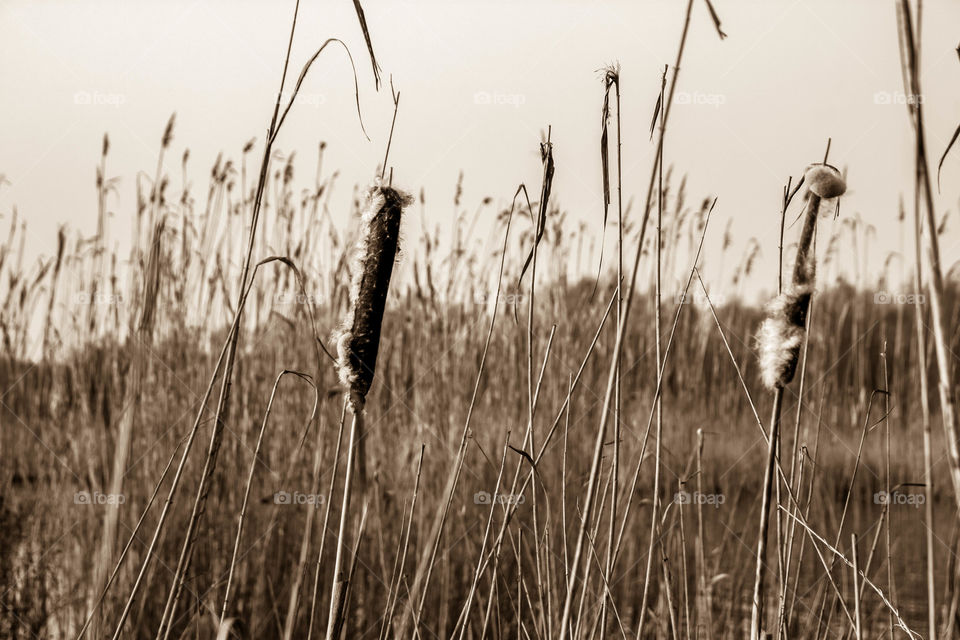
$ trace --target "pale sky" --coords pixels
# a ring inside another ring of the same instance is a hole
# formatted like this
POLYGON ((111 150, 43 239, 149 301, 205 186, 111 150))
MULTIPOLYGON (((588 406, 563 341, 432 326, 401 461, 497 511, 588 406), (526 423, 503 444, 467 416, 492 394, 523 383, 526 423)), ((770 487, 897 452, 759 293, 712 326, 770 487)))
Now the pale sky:
MULTIPOLYGON (((5 0, 0 9, 0 170, 12 184, 0 188, 0 228, 5 229, 13 205, 29 220, 29 254, 52 249, 57 225, 64 222, 92 234, 96 223, 95 169, 104 132, 111 137, 107 176, 120 176, 119 198, 112 201, 115 240, 126 244, 135 207, 135 172, 154 173, 161 132, 171 112, 177 111, 175 136, 168 162, 173 187, 180 185, 179 156, 189 146, 195 197, 203 202, 208 172, 219 151, 238 161, 242 145, 253 136, 261 146, 278 84, 294 4, 291 0, 264 2, 112 2, 108 1, 26 2, 5 0)), ((391 156, 395 184, 414 192, 425 189, 429 222, 450 220, 457 174, 464 171, 464 206, 471 211, 486 195, 506 204, 521 181, 539 190, 539 133, 552 124, 556 163, 554 196, 572 218, 598 230, 602 214, 599 142, 602 87, 597 69, 617 60, 622 66, 624 200, 644 194, 654 151, 647 134, 664 63, 673 64, 686 2, 409 2, 365 0, 364 5, 378 62, 403 96, 391 156)), ((844 215, 859 214, 878 229, 873 265, 878 270, 887 251, 900 248, 896 223, 898 196, 910 190, 912 141, 900 75, 893 2, 714 0, 728 39, 718 39, 704 1, 697 0, 666 143, 666 161, 688 176, 688 202, 719 195, 711 243, 718 244, 729 218, 738 248, 755 235, 766 249, 761 271, 773 274, 781 189, 786 178, 821 158, 827 137, 833 137, 830 161, 847 170, 850 190, 842 204, 844 215)), ((292 75, 327 37, 341 37, 352 50, 359 76, 361 109, 371 141, 364 139, 357 121, 352 80, 344 50, 333 48, 316 63, 276 144, 283 152, 297 151, 298 181, 312 182, 318 141, 328 141, 325 167, 341 171, 333 214, 345 221, 352 185, 368 183, 383 155, 392 112, 389 88, 374 92, 371 68, 351 1, 302 1, 292 57, 292 75)), ((929 148, 935 163, 960 119, 960 3, 925 1, 923 77, 929 148)), ((960 151, 945 163, 938 210, 957 209, 960 151)), ((953 219, 942 248, 946 267, 960 257, 960 220, 953 219)))

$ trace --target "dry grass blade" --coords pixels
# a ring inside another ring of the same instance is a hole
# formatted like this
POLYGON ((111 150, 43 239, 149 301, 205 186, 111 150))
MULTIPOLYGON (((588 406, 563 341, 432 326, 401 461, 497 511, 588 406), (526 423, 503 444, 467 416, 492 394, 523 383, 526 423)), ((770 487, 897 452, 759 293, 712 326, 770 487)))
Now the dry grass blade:
POLYGON ((535 235, 533 244, 521 270, 518 282, 522 282, 523 277, 534 258, 536 249, 542 239, 546 226, 546 220, 555 168, 551 141, 548 134, 548 140, 541 144, 541 156, 543 163, 543 174, 541 191, 538 206, 539 211, 535 224, 535 235))
POLYGON ((320 47, 307 61, 304 65, 291 93, 290 99, 268 137, 267 144, 268 148, 272 145, 288 113, 292 107, 303 82, 311 66, 330 43, 340 44, 346 52, 351 66, 355 88, 355 99, 358 117, 363 135, 369 139, 364 127, 360 108, 359 87, 353 58, 347 45, 338 38, 329 38, 320 47))
POLYGON ((375 56, 371 39, 364 11, 359 0, 353 0, 354 7, 362 30, 371 61, 376 87, 379 91, 380 83, 380 69, 375 56))

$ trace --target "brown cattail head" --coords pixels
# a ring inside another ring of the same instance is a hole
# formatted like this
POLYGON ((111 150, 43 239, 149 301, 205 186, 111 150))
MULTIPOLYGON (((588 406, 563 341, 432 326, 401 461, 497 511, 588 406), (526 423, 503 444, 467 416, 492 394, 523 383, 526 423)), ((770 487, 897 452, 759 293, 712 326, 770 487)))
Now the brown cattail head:
POLYGON ((362 215, 360 233, 352 263, 352 277, 349 307, 341 327, 334 336, 338 352, 338 371, 341 382, 349 389, 349 404, 353 413, 358 414, 363 410, 365 399, 373 380, 380 339, 381 326, 394 263, 398 250, 400 225, 403 208, 411 202, 410 196, 382 183, 378 179, 368 190, 362 215))

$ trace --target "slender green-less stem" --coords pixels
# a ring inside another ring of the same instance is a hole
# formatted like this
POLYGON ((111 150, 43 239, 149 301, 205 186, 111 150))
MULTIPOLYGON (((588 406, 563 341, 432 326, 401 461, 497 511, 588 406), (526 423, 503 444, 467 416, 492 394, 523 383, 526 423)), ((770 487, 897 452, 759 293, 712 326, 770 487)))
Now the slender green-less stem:
MULTIPOLYGON (((613 444, 613 456, 611 488, 611 503, 605 566, 605 581, 611 580, 613 568, 613 553, 619 493, 620 462, 621 454, 621 419, 622 401, 621 390, 622 354, 617 354, 617 364, 614 415, 613 444)), ((615 93, 616 123, 617 199, 618 210, 617 277, 617 332, 620 328, 623 302, 623 219, 622 186, 621 122, 619 73, 614 83, 615 93)), ((604 597, 601 609, 600 637, 606 637, 607 613, 608 603, 612 604, 609 598, 604 597)))
MULTIPOLYGON (((796 418, 794 431, 790 475, 790 485, 795 493, 799 494, 802 484, 802 478, 796 478, 802 471, 802 459, 799 447, 803 403, 803 395, 805 387, 807 366, 809 361, 810 335, 813 329, 814 309, 814 301, 812 298, 808 308, 807 321, 800 368, 796 418), (797 472, 798 461, 801 469, 797 472)), ((787 523, 786 543, 783 555, 784 560, 782 578, 780 588, 780 595, 776 637, 780 639, 786 625, 786 599, 791 575, 796 526, 794 521, 787 523)))
POLYGON ((344 568, 344 559, 346 544, 348 521, 350 514, 350 502, 357 443, 359 433, 362 429, 362 415, 359 409, 353 414, 348 441, 348 448, 344 481, 344 488, 340 516, 337 550, 336 549, 326 640, 336 640, 339 636, 345 616, 345 607, 348 578, 344 568))
MULTIPOLYGON (((689 578, 686 551, 686 538, 683 513, 684 508, 682 501, 677 505, 677 509, 680 532, 680 546, 681 578, 684 612, 684 626, 686 630, 686 639, 690 640, 691 628, 692 629, 690 608, 689 589, 689 578)), ((682 480, 678 478, 677 483, 678 494, 683 491, 683 484, 682 480)))
MULTIPOLYGON (((921 259, 919 216, 915 216, 915 256, 914 281, 915 301, 914 305, 917 343, 917 365, 923 437, 925 516, 926 523, 925 540, 928 628, 928 640, 936 640, 936 596, 934 576, 935 558, 934 532, 935 526, 933 507, 934 481, 932 474, 932 433, 928 389, 925 324, 922 307, 919 302, 922 298, 921 259)), ((886 528, 886 549, 889 564, 891 554, 889 524, 886 528)), ((892 575, 888 575, 888 591, 891 587, 892 575)))
POLYGON ((325 533, 320 536, 320 543, 315 566, 313 586, 311 601, 307 640, 312 640, 322 564, 326 538, 336 485, 347 409, 348 400, 345 396, 340 417, 330 482, 326 496, 325 512, 321 530, 325 533))
POLYGON ((750 634, 751 640, 760 640, 763 622, 764 602, 764 578, 766 567, 766 550, 772 489, 774 481, 774 469, 776 465, 777 442, 779 438, 780 422, 784 390, 780 385, 775 391, 769 429, 769 437, 768 448, 761 499, 760 526, 756 556, 756 564, 752 602, 750 634))
MULTIPOLYGON (((642 637, 650 588, 654 550, 657 539, 660 511, 663 424, 662 405, 662 395, 657 393, 654 403, 656 416, 654 468, 654 481, 652 499, 650 532, 643 588, 641 598, 641 607, 637 633, 637 637, 642 637)), ((662 381, 663 352, 661 342, 661 263, 662 241, 663 187, 663 144, 658 145, 658 188, 655 248, 655 342, 656 360, 658 376, 657 380, 658 390, 662 381)), ((663 130, 666 109, 665 104, 661 116, 660 126, 663 130)), ((663 103, 665 78, 661 86, 661 103, 663 103)), ((669 590, 669 584, 664 584, 665 589, 669 590)))
POLYGON ((855 619, 856 623, 855 628, 856 640, 862 640, 863 636, 862 631, 861 598, 858 584, 859 580, 859 562, 857 544, 857 537, 855 533, 851 533, 851 540, 852 570, 853 585, 853 589, 855 604, 855 619))
MULTIPOLYGON (((888 499, 892 491, 891 482, 891 460, 890 425, 889 421, 890 407, 889 377, 887 357, 886 326, 884 322, 884 340, 881 355, 883 363, 884 387, 884 471, 885 489, 888 499)), ((889 504, 887 504, 883 514, 887 516, 883 523, 887 563, 887 589, 892 600, 896 603, 893 574, 889 504)), ((888 611, 888 629, 893 638, 893 616, 888 611)), ((935 626, 930 623, 929 640, 936 640, 935 626)), ((935 619, 935 613, 932 608, 933 604, 932 597, 929 602, 930 607, 927 612, 935 619)), ((929 443, 925 436, 925 445, 924 454, 926 459, 929 443)), ((932 534, 933 522, 928 523, 928 535, 932 534)), ((928 574, 928 578, 932 581, 932 574, 928 574)))
MULTIPOLYGON (((702 501, 697 501, 697 554, 696 558, 698 579, 697 584, 698 601, 695 607, 697 618, 697 627, 695 631, 695 637, 700 638, 702 629, 705 635, 712 633, 713 625, 712 599, 707 588, 705 541, 705 536, 703 522, 703 506, 702 501)), ((696 473, 698 494, 702 496, 703 492, 702 480, 703 476, 703 462, 704 434, 703 430, 698 428, 697 433, 696 473)))
MULTIPOLYGON (((534 373, 534 353, 536 349, 535 326, 535 294, 539 240, 543 230, 540 225, 546 225, 546 209, 548 204, 542 194, 540 204, 540 214, 534 222, 534 232, 532 254, 527 332, 527 350, 528 364, 527 371, 528 393, 528 427, 527 434, 522 446, 531 451, 535 450, 535 426, 534 422, 535 412, 534 373)), ((532 513, 535 561, 537 582, 541 585, 541 562, 536 475, 532 479, 532 513)), ((553 170, 548 163, 553 161, 545 157, 543 190, 548 188, 548 178, 545 172, 553 170)), ((542 598, 542 590, 538 590, 540 597, 540 611, 545 609, 542 598)), ((545 147, 549 149, 551 144, 549 127, 545 147)))

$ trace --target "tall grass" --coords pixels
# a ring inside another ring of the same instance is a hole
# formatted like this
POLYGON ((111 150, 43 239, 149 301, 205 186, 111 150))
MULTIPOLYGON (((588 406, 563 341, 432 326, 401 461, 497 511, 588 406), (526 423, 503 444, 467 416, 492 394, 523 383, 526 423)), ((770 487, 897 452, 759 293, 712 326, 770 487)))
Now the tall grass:
MULTIPOLYGON (((163 158, 176 152, 172 117, 160 137, 157 168, 139 187, 132 250, 120 257, 107 220, 115 179, 107 177, 108 142, 105 137, 97 170, 98 232, 88 240, 66 226, 57 232, 56 255, 25 265, 26 222, 15 214, 0 247, 0 383, 4 392, 0 406, 0 637, 315 637, 593 638, 821 637, 952 636, 960 600, 955 563, 939 562, 955 549, 955 497, 941 490, 957 478, 951 353, 959 350, 960 287, 943 268, 920 109, 913 109, 917 262, 897 279, 870 269, 871 237, 867 223, 820 206, 840 172, 818 163, 783 191, 782 218, 768 223, 789 241, 793 233, 782 221, 803 213, 799 242, 778 247, 795 271, 783 285, 754 268, 761 246, 749 238, 738 255, 726 236, 716 270, 702 250, 723 211, 722 195, 689 202, 684 180, 668 161, 667 126, 695 3, 690 1, 673 68, 666 69, 656 104, 648 191, 636 221, 623 206, 619 90, 630 70, 606 69, 602 130, 605 211, 612 202, 607 123, 616 109, 617 261, 594 279, 591 228, 570 229, 555 197, 552 131, 528 177, 541 187, 532 201, 526 186, 482 200, 475 215, 494 220, 487 238, 473 238, 469 203, 418 200, 423 232, 405 234, 418 207, 389 184, 386 159, 371 193, 357 192, 346 226, 330 210, 337 175, 323 166, 325 145, 320 144, 314 181, 301 185, 300 162, 282 153, 277 134, 288 111, 277 104, 254 181, 246 166, 255 141, 217 159, 201 192, 165 172, 163 158), (760 310, 737 294, 753 288, 777 289, 779 304, 760 310), (425 220, 452 219, 450 244, 425 220), (896 287, 916 294, 914 309, 901 303, 896 287), (937 464, 931 453, 946 445, 950 457, 937 464), (635 246, 632 272, 621 255, 635 246), (764 322, 767 344, 751 339, 764 322), (326 336, 341 326, 332 354, 326 336), (931 428, 938 411, 945 429, 931 428), (206 452, 191 451, 206 436, 206 452)), ((918 45, 908 3, 899 8, 908 85, 918 93, 918 45)), ((371 60, 375 33, 356 2, 371 60)))

